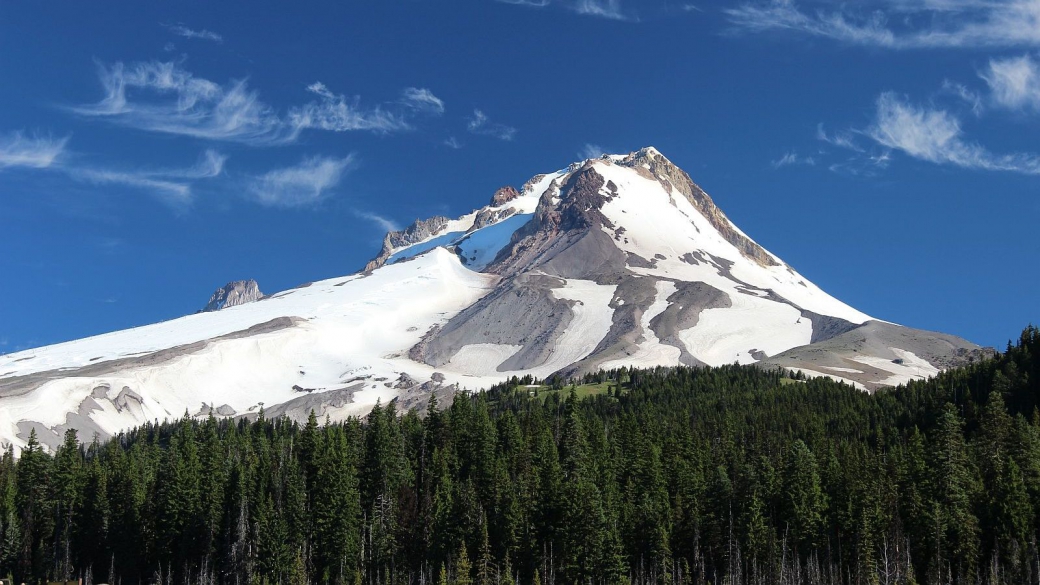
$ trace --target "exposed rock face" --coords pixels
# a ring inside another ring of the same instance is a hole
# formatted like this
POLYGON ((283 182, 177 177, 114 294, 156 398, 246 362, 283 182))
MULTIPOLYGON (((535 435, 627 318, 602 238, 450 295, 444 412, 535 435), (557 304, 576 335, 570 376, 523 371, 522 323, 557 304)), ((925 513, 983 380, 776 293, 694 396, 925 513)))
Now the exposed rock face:
POLYGON ((202 310, 202 312, 210 312, 257 301, 264 297, 255 279, 240 281, 233 281, 218 289, 214 292, 206 306, 202 310))
POLYGON ((385 264, 396 249, 425 240, 442 232, 450 220, 442 216, 436 216, 426 220, 417 220, 405 230, 399 231, 391 231, 385 236, 381 250, 378 256, 367 264, 364 271, 368 273, 385 264))
POLYGON ((497 190, 494 194, 489 205, 496 207, 501 206, 521 196, 520 194, 516 189, 511 186, 504 186, 497 190))
POLYGON ((475 231, 487 226, 498 222, 515 214, 515 210, 511 208, 496 210, 486 208, 479 211, 476 216, 473 225, 469 231, 475 231))
POLYGON ((609 265, 607 272, 616 272, 624 268, 626 257, 611 241, 609 236, 598 227, 614 228, 612 222, 602 214, 601 209, 616 191, 616 187, 612 188, 591 164, 586 164, 570 176, 562 187, 550 186, 542 196, 532 221, 513 234, 509 245, 504 248, 495 260, 484 271, 505 276, 519 273, 540 265, 547 273, 572 278, 585 278, 594 271, 597 275, 596 282, 603 280, 604 271, 599 268, 609 265), (580 247, 567 254, 563 253, 580 243, 580 247))

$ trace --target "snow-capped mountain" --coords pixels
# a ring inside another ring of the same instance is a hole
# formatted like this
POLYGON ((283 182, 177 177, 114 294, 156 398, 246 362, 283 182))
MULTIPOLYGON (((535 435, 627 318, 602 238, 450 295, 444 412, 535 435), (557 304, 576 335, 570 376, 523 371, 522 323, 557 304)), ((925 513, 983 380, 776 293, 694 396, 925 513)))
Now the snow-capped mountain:
POLYGON ((652 147, 627 155, 605 156, 531 179, 520 189, 502 188, 488 205, 458 219, 436 217, 387 235, 380 252, 361 273, 309 284, 236 306, 225 301, 221 310, 0 357, 0 440, 20 446, 34 427, 45 444, 56 445, 67 427, 77 428, 84 440, 96 432, 103 437, 145 421, 192 415, 241 416, 263 409, 269 414, 305 418, 310 410, 335 419, 364 414, 378 401, 399 400, 402 408, 424 405, 431 393, 483 388, 513 375, 566 376, 601 368, 687 364, 761 363, 844 379, 866 390, 925 376, 968 359, 980 348, 955 337, 915 330, 876 320, 832 297, 741 232, 688 176, 652 147))

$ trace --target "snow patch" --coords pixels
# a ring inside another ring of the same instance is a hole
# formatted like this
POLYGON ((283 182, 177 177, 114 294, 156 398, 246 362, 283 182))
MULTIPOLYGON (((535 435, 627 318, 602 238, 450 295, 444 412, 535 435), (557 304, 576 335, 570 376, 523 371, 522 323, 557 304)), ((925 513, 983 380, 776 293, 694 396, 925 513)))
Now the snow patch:
POLYGON ((493 376, 499 373, 496 368, 523 348, 519 345, 495 344, 471 344, 461 347, 451 359, 447 367, 453 371, 470 376, 493 376))

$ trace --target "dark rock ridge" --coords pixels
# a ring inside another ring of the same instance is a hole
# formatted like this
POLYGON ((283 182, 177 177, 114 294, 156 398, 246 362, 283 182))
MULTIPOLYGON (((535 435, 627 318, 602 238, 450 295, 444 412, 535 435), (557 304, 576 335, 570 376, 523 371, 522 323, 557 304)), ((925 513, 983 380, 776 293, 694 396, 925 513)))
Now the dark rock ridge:
POLYGON ((441 233, 450 220, 442 216, 436 216, 426 220, 418 219, 405 230, 389 232, 384 239, 381 251, 375 258, 366 265, 364 271, 368 273, 385 264, 395 249, 420 242, 428 239, 441 233))
POLYGON ((257 301, 263 298, 264 296, 255 280, 250 279, 231 282, 215 291, 207 304, 201 312, 210 312, 257 301))

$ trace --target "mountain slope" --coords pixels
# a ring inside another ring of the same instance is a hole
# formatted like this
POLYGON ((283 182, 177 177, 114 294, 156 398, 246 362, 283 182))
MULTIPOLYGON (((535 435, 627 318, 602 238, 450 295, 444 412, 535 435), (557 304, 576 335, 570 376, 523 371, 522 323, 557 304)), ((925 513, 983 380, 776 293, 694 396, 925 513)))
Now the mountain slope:
POLYGON ((359 274, 305 285, 245 304, 143 327, 0 357, 0 439, 20 446, 34 427, 45 444, 56 445, 66 427, 106 436, 130 425, 184 414, 240 416, 260 409, 304 419, 311 409, 335 419, 366 412, 378 400, 402 399, 404 406, 419 405, 432 393, 484 387, 514 374, 571 375, 603 367, 755 363, 811 370, 872 388, 929 373, 970 358, 979 349, 969 342, 880 322, 830 296, 741 232, 687 174, 649 147, 635 153, 586 161, 532 179, 519 190, 504 188, 495 193, 489 205, 457 219, 431 218, 387 235, 379 255, 359 274))

